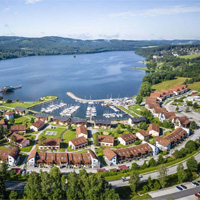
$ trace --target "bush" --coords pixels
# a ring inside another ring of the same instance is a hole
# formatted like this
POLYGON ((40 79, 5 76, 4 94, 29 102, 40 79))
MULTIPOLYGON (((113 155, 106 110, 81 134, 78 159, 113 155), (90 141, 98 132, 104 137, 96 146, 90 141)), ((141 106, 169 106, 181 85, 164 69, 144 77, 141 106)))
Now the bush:
POLYGON ((7 98, 5 102, 8 103, 12 103, 12 100, 8 99, 7 98))
POLYGON ((190 140, 186 143, 185 148, 187 148, 190 153, 198 149, 198 145, 196 144, 197 143, 191 140, 190 140))
POLYGON ((141 140, 137 140, 134 142, 135 145, 139 145, 142 141, 141 140))

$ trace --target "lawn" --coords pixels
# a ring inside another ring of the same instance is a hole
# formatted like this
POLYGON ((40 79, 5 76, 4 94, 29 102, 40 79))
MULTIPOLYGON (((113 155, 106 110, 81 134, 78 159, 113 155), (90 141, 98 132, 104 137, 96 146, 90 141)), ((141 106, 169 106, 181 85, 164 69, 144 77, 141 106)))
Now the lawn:
MULTIPOLYGON (((190 79, 191 78, 179 77, 173 80, 164 81, 164 82, 157 84, 152 86, 152 89, 158 90, 165 89, 169 89, 169 88, 174 86, 178 84, 182 84, 186 79, 190 79)), ((188 84, 188 86, 190 89, 200 91, 200 82, 195 82, 191 84, 188 84)))
POLYGON ((25 122, 27 122, 27 127, 25 128, 29 128, 32 123, 30 121, 29 117, 25 116, 21 116, 16 118, 15 119, 15 125, 25 125, 25 122))
POLYGON ((122 106, 117 106, 119 109, 124 111, 128 113, 134 117, 139 117, 137 115, 128 110, 122 106))
POLYGON ((58 128, 54 129, 47 129, 39 136, 39 140, 42 136, 45 136, 47 138, 61 138, 61 133, 67 128, 58 128), (55 135, 46 135, 44 134, 48 131, 55 131, 58 133, 55 135))
POLYGON ((57 99, 57 97, 55 96, 45 96, 47 97, 43 97, 42 96, 43 100, 39 100, 32 102, 19 102, 7 103, 3 103, 2 106, 4 106, 14 108, 17 106, 27 108, 34 106, 43 102, 46 102, 50 100, 57 99))
POLYGON ((24 136, 30 140, 30 145, 22 148, 20 150, 24 152, 30 152, 34 144, 35 138, 37 136, 33 135, 26 135, 24 136))
POLYGON ((97 155, 100 160, 100 161, 105 167, 107 165, 105 161, 103 155, 104 157, 104 153, 102 148, 95 148, 96 155, 97 155))
POLYGON ((64 133, 63 138, 64 142, 67 143, 69 142, 69 140, 76 138, 76 131, 74 130, 68 130, 64 133))
POLYGON ((185 78, 181 77, 179 77, 173 80, 163 81, 163 82, 152 86, 152 89, 160 90, 163 89, 169 89, 169 88, 174 86, 178 84, 182 84, 187 78, 183 77, 185 78))
POLYGON ((187 59, 191 59, 200 57, 200 54, 194 54, 190 55, 178 56, 181 58, 187 59))
POLYGON ((145 110, 145 107, 143 106, 137 105, 133 105, 128 107, 129 109, 130 110, 131 110, 136 113, 136 114, 141 115, 141 112, 145 110))
POLYGON ((0 144, 0 149, 3 150, 10 150, 4 146, 1 146, 0 144))

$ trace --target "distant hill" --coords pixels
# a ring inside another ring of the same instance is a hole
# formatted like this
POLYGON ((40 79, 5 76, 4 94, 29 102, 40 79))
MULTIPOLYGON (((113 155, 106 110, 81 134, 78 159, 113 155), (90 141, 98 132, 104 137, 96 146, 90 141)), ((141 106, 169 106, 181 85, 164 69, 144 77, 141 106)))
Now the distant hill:
POLYGON ((34 38, 20 37, 0 36, 0 60, 4 60, 6 59, 23 57, 28 56, 53 55, 81 54, 102 52, 109 51, 123 51, 134 50, 138 49, 142 47, 157 46, 171 45, 178 44, 200 44, 200 40, 143 40, 139 41, 133 40, 106 40, 102 39, 94 40, 83 40, 67 38, 57 37, 48 37, 34 38))

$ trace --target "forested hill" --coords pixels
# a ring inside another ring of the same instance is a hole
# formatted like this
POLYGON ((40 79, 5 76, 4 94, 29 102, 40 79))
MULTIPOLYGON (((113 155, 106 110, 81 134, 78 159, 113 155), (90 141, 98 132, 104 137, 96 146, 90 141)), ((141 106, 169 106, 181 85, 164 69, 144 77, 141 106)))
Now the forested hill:
POLYGON ((195 44, 200 43, 200 41, 194 40, 150 40, 152 41, 144 40, 139 41, 133 40, 105 40, 101 39, 97 40, 83 40, 67 38, 57 37, 28 38, 24 37, 18 37, 0 36, 0 60, 29 56, 48 55, 58 55, 75 54, 94 53, 108 51, 118 51, 135 50, 142 47, 155 46, 159 46, 175 44, 195 44))

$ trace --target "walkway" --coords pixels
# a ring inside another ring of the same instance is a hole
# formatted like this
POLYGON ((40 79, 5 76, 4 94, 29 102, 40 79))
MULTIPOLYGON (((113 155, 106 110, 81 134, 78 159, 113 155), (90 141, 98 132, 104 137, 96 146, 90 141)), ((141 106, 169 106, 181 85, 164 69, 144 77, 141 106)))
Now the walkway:
POLYGON ((67 95, 73 99, 80 102, 84 103, 95 102, 103 102, 108 100, 110 99, 105 99, 91 100, 83 99, 78 97, 71 92, 67 92, 67 95))

